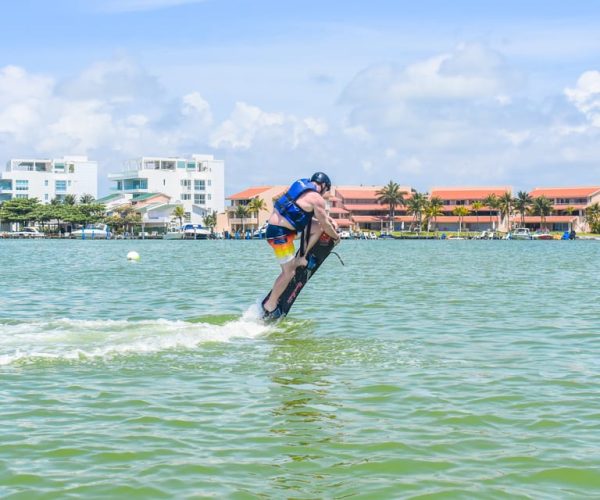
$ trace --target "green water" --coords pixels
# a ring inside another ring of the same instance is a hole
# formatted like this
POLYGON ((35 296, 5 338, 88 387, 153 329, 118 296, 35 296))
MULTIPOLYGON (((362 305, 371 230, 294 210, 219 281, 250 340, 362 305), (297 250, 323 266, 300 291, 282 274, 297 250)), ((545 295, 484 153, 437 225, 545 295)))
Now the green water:
POLYGON ((0 241, 0 498, 586 498, 600 496, 600 241, 346 241, 338 248, 346 267, 331 257, 302 293, 286 321, 270 328, 254 319, 256 301, 268 290, 278 270, 264 241, 0 241), (142 261, 133 264, 125 259, 129 250, 139 251, 142 261))

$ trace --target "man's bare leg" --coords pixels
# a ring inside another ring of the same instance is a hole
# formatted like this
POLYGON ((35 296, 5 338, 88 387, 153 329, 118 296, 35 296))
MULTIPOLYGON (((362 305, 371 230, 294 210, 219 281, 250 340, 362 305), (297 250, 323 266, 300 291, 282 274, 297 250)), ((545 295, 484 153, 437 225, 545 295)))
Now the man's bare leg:
POLYGON ((266 311, 271 312, 276 309, 278 301, 281 295, 282 294, 294 275, 297 265, 297 260, 295 259, 281 265, 282 271, 275 281, 268 300, 263 305, 266 311))

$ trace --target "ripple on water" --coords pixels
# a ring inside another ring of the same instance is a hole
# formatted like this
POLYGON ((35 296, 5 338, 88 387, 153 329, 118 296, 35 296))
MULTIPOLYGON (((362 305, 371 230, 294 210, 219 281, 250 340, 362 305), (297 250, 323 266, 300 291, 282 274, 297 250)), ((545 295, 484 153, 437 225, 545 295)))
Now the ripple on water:
POLYGON ((0 487, 3 495, 174 498, 220 497, 327 498, 542 498, 593 497, 600 488, 599 377, 600 314, 593 305, 600 302, 598 258, 600 246, 582 242, 530 245, 525 242, 345 242, 339 247, 347 266, 328 261, 297 301, 288 320, 268 328, 256 320, 254 305, 278 273, 264 242, 134 242, 143 259, 134 267, 124 260, 131 242, 109 242, 2 241, 0 268, 3 284, 0 324, 0 417, 4 423, 0 439, 0 487), (22 260, 23 252, 47 257, 22 260))

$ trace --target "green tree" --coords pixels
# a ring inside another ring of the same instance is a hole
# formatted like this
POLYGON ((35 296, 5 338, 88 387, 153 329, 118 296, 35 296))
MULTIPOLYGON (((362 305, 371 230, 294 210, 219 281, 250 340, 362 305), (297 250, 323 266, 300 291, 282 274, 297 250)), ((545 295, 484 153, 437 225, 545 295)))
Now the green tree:
POLYGON ((434 231, 438 230, 437 229, 437 217, 443 215, 443 201, 438 197, 435 196, 430 199, 425 208, 425 213, 427 221, 433 221, 434 231))
POLYGON ((260 211, 266 211, 267 209, 265 200, 257 197, 252 199, 251 199, 247 206, 249 211, 256 214, 257 222, 257 230, 259 225, 258 220, 260 211))
POLYGON ((507 191, 500 196, 498 200, 498 208, 502 217, 506 219, 507 230, 510 231, 511 227, 510 218, 513 212, 513 198, 510 192, 507 191))
POLYGON ((76 196, 71 194, 66 194, 68 195, 65 195, 62 202, 64 205, 68 205, 72 206, 77 204, 77 200, 76 196))
POLYGON ((394 225, 395 210, 397 206, 404 206, 405 204, 404 194, 400 190, 400 185, 390 180, 388 184, 376 192, 377 199, 380 204, 388 204, 389 226, 389 232, 393 231, 394 225))
POLYGON ((471 209, 475 212, 477 225, 477 226, 479 230, 479 212, 483 207, 484 206, 483 202, 479 201, 474 201, 471 205, 471 209))
POLYGON ((541 225, 543 229, 546 229, 546 217, 551 214, 553 209, 553 205, 552 200, 543 195, 533 199, 532 208, 532 214, 540 216, 541 220, 541 225))
POLYGON ((95 200, 94 196, 93 196, 89 194, 84 194, 80 196, 80 201, 79 199, 80 204, 92 204, 95 200))
POLYGON ((36 211, 40 206, 40 201, 36 198, 12 198, 14 199, 4 201, 2 204, 2 220, 7 222, 18 223, 23 226, 30 224, 35 218, 36 211))
POLYGON ((470 212, 468 208, 464 206, 457 206, 451 211, 454 215, 459 217, 459 236, 462 231, 462 226, 463 218, 468 215, 469 215, 470 212))
POLYGON ((183 219, 185 216, 185 210, 183 206, 179 205, 177 206, 176 206, 172 213, 172 216, 178 219, 179 219, 179 224, 181 228, 183 225, 183 219))
POLYGON ((590 230, 594 233, 600 233, 600 203, 596 202, 586 208, 585 214, 585 218, 587 222, 590 227, 590 230))
POLYGON ((493 225, 493 216, 492 212, 497 210, 499 207, 499 200, 497 196, 493 193, 492 193, 486 197, 483 201, 484 205, 489 208, 490 225, 490 229, 492 229, 493 225))
POLYGON ((212 213, 205 215, 203 219, 204 223, 204 225, 210 228, 211 233, 213 232, 214 228, 217 224, 217 213, 218 212, 214 211, 212 213))
POLYGON ((525 215, 529 208, 532 204, 533 200, 530 194, 523 191, 519 191, 513 201, 514 207, 517 212, 521 214, 521 226, 524 226, 525 222, 525 215))
POLYGON ((245 233, 245 218, 247 218, 250 212, 247 205, 243 205, 241 204, 236 206, 236 208, 235 213, 236 217, 241 219, 242 227, 242 233, 245 233))
POLYGON ((407 213, 413 215, 413 224, 411 224, 411 230, 415 229, 414 228, 414 223, 420 230, 422 227, 422 215, 424 210, 428 203, 427 194, 413 191, 412 195, 406 202, 407 213))

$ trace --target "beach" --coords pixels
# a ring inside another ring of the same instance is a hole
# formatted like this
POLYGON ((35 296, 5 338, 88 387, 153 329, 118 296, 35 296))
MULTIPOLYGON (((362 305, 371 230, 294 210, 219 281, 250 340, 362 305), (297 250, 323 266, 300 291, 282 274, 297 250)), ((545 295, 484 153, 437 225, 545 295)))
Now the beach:
POLYGON ((600 304, 600 241, 343 241, 337 248, 345 267, 332 255, 302 292, 285 322, 267 326, 256 319, 257 307, 279 270, 265 241, 109 241, 3 240, 0 244, 0 418, 0 496, 11 498, 61 497, 220 498, 410 498, 422 496, 453 498, 592 498, 600 489, 599 390, 600 304), (142 257, 136 263, 125 258, 132 249, 142 257))

